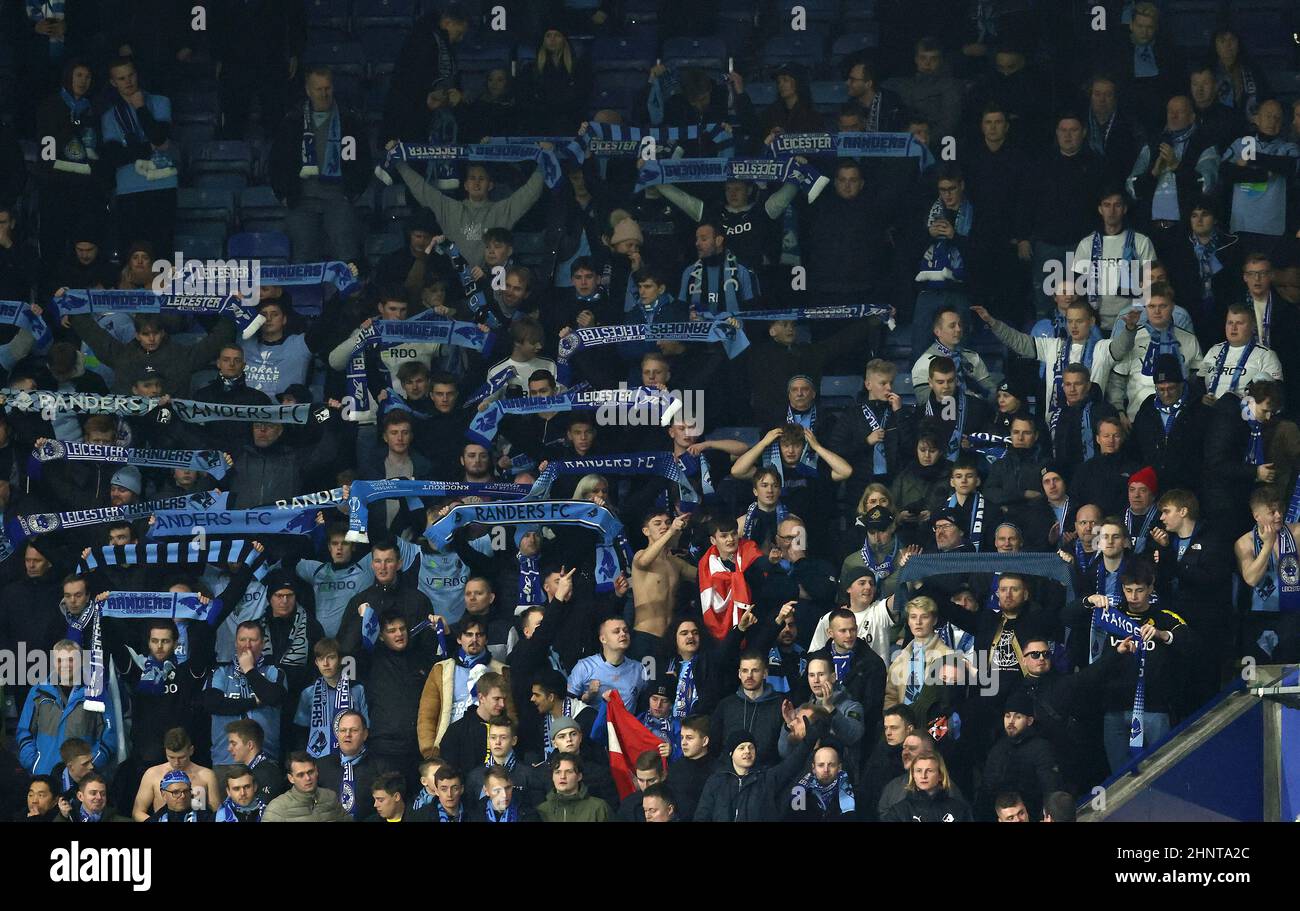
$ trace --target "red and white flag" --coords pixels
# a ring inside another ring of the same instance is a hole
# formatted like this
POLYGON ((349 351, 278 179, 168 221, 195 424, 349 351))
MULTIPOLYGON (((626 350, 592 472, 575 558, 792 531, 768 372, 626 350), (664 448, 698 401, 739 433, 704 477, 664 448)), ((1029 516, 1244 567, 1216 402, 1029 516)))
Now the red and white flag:
POLYGON ((624 706, 616 694, 606 701, 606 724, 611 775, 622 799, 635 791, 635 761, 646 751, 658 752, 664 741, 651 732, 632 715, 624 706))
POLYGON ((724 639, 729 631, 738 624, 740 616, 753 607, 753 598, 743 573, 762 555, 758 545, 742 537, 733 561, 737 567, 734 571, 727 569, 720 557, 716 547, 711 546, 699 562, 698 574, 703 622, 711 634, 718 640, 724 639))

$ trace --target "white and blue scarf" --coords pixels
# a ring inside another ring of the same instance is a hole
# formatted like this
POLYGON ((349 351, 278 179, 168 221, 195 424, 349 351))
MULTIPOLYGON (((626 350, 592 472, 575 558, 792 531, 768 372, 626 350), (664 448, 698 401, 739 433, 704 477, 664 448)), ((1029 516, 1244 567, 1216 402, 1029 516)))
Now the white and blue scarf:
MULTIPOLYGON (((1228 391, 1236 392, 1246 372, 1246 366, 1249 359, 1256 347, 1256 343, 1252 341, 1245 346, 1233 371, 1228 391)), ((1226 341, 1221 344, 1221 349, 1216 358, 1213 378, 1209 391, 1211 395, 1217 398, 1219 385, 1221 381, 1230 347, 1230 343, 1226 341)))
POLYGON ((310 101, 304 101, 302 113, 302 130, 299 178, 316 177, 323 182, 336 183, 342 180, 342 134, 341 119, 337 105, 331 106, 325 132, 325 147, 322 156, 318 157, 314 124, 314 113, 310 101))
POLYGON ((50 461, 62 460, 82 462, 104 462, 156 468, 191 470, 206 473, 219 480, 226 475, 227 466, 221 452, 214 450, 170 450, 125 448, 116 446, 48 440, 35 449, 29 462, 29 475, 40 476, 39 466, 50 461))
POLYGON ((833 155, 839 157, 864 158, 917 158, 919 173, 934 164, 934 157, 926 145, 907 132, 847 132, 843 133, 781 133, 767 146, 775 157, 796 156, 833 155))
MULTIPOLYGON (((1088 286, 1088 300, 1095 312, 1100 312, 1103 282, 1101 260, 1105 235, 1103 231, 1098 230, 1092 234, 1090 257, 1090 270, 1088 286)), ((1127 263, 1136 262, 1135 231, 1130 228, 1125 231, 1123 243, 1122 259, 1127 263)), ((1117 293, 1124 296, 1131 296, 1139 290, 1126 288, 1127 269, 1117 269, 1120 280, 1117 293)))
POLYGON ((836 801, 841 814, 847 815, 856 809, 856 802, 852 786, 847 771, 841 770, 835 780, 826 786, 818 782, 813 772, 809 772, 802 777, 796 787, 802 788, 804 793, 813 796, 823 813, 828 810, 832 800, 836 801))
POLYGON ((1154 375, 1156 359, 1162 354, 1167 353, 1176 355, 1181 365, 1186 363, 1173 324, 1171 324, 1160 331, 1148 324, 1146 330, 1150 339, 1141 364, 1141 372, 1143 376, 1150 377, 1154 375))
POLYGON ((626 343, 655 343, 661 341, 679 341, 685 343, 721 343, 729 359, 734 359, 748 347, 749 342, 743 330, 730 325, 724 315, 716 319, 702 319, 685 322, 603 326, 577 329, 560 341, 557 360, 560 382, 569 382, 569 360, 582 350, 597 346, 626 343))
POLYGON ((656 185, 691 183, 718 183, 731 181, 792 183, 806 190, 810 204, 815 201, 830 181, 809 165, 799 162, 793 157, 778 159, 739 159, 719 157, 715 158, 665 158, 645 161, 639 169, 635 189, 638 193, 656 185))
POLYGON ((490 482, 471 482, 385 479, 373 481, 354 481, 349 489, 348 514, 349 528, 347 540, 359 543, 368 543, 368 510, 376 502, 390 498, 405 499, 409 509, 418 510, 423 507, 422 498, 438 499, 462 496, 490 496, 520 500, 531 492, 527 486, 490 482))
POLYGON ((313 683, 307 749, 312 756, 318 759, 339 751, 336 730, 337 722, 341 715, 352 708, 351 688, 346 674, 342 674, 337 686, 332 686, 321 676, 313 683))
MULTIPOLYGON (((982 541, 985 500, 983 494, 976 490, 969 499, 968 516, 968 542, 979 552, 982 541)), ((947 508, 955 510, 961 508, 956 493, 952 493, 947 500, 947 508)))
POLYGON ((1136 657, 1138 665, 1136 685, 1131 719, 1129 745, 1131 750, 1139 751, 1144 747, 1145 703, 1145 643, 1140 633, 1141 625, 1113 607, 1095 609, 1093 613, 1093 627, 1104 632, 1112 633, 1121 637, 1135 639, 1137 643, 1136 657))

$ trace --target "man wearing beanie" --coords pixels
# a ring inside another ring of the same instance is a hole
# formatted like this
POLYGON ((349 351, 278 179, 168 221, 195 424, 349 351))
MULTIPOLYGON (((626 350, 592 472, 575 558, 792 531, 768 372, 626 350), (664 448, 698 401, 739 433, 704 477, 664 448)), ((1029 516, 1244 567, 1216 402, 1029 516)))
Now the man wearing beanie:
POLYGON ((736 730, 727 736, 718 768, 706 783, 694 815, 694 821, 715 822, 754 822, 775 821, 781 818, 784 808, 777 806, 777 796, 787 793, 797 777, 804 772, 817 742, 829 731, 828 717, 824 711, 798 713, 789 724, 790 732, 798 738, 798 743, 783 760, 769 768, 760 768, 757 763, 758 749, 752 735, 743 730, 736 730))
POLYGON ((1010 791, 1021 794, 1032 819, 1040 818, 1043 797, 1063 788, 1059 763, 1049 742, 1035 731, 1035 709, 1033 695, 1021 688, 1006 699, 1003 712, 1003 728, 1006 736, 998 740, 990 750, 984 768, 983 784, 976 802, 976 811, 985 818, 993 818, 992 803, 997 794, 1010 791))
POLYGON ((1209 405, 1190 390, 1177 357, 1171 354, 1163 354, 1157 358, 1153 376, 1156 392, 1143 402, 1133 422, 1133 438, 1142 462, 1152 467, 1165 489, 1193 489, 1199 486, 1203 463, 1205 435, 1212 413, 1209 405))
POLYGON ((1156 473, 1149 465, 1130 475, 1127 489, 1128 505, 1124 514, 1124 522, 1135 554, 1147 554, 1156 548, 1156 544, 1149 536, 1157 518, 1156 496, 1160 492, 1156 473))

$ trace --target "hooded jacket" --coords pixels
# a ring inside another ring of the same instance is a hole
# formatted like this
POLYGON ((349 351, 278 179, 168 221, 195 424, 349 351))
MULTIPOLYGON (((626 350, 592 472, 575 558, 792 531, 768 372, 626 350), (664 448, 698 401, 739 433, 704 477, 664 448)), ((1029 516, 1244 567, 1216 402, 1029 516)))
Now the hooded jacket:
POLYGON ((784 695, 775 692, 770 684, 765 682, 757 698, 752 700, 747 697, 741 687, 719 701, 711 717, 710 744, 711 752, 720 756, 729 735, 735 731, 748 731, 754 738, 757 749, 756 762, 761 765, 775 763, 778 758, 778 742, 784 723, 781 708, 784 695))
POLYGON ((85 708, 86 693, 83 685, 77 685, 65 696, 62 686, 50 683, 36 685, 29 693, 17 726, 16 739, 21 765, 32 774, 49 774, 60 761, 60 747, 69 738, 80 738, 91 745, 93 763, 98 770, 108 767, 117 754, 117 734, 114 724, 114 708, 110 691, 106 688, 101 699, 105 704, 105 712, 92 712, 85 708))
POLYGON ((778 795, 786 794, 794 780, 807 766, 815 744, 826 731, 829 723, 823 720, 813 723, 803 741, 775 766, 764 769, 756 767, 743 776, 736 774, 730 756, 723 756, 717 769, 706 783, 694 815, 694 821, 731 822, 757 822, 778 820, 782 814, 776 804, 778 795))

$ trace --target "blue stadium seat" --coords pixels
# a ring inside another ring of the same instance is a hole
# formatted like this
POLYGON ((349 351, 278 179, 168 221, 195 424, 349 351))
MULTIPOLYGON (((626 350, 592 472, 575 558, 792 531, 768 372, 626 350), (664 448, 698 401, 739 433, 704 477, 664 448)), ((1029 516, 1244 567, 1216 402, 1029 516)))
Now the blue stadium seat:
POLYGON ((349 12, 350 0, 307 0, 307 17, 309 24, 346 29, 349 23, 349 12))
POLYGON ((508 68, 511 57, 512 49, 511 45, 492 40, 467 40, 456 47, 456 55, 462 67, 490 68, 504 66, 508 68))
POLYGON ((633 23, 640 24, 658 22, 658 0, 625 0, 624 9, 626 20, 629 24, 633 23))
POLYGON ((821 64, 825 57, 826 33, 819 29, 810 29, 805 32, 782 34, 769 39, 764 46, 762 56, 762 66, 771 69, 787 63, 796 63, 811 67, 821 64))
POLYGON ((221 171, 203 172, 191 173, 189 182, 193 187, 208 189, 222 189, 234 191, 240 190, 248 186, 249 180, 247 175, 238 173, 221 171))
POLYGON ((843 81, 813 81, 810 86, 814 106, 820 113, 833 113, 842 104, 848 100, 847 87, 843 81))
POLYGON ((405 28, 388 25, 375 25, 360 31, 359 39, 365 53, 372 79, 377 75, 391 73, 394 69, 409 30, 405 28))
POLYGON ((1171 4, 1167 15, 1161 17, 1160 29, 1166 33, 1177 47, 1202 54, 1209 50, 1213 32, 1219 20, 1219 3, 1215 0, 1183 0, 1176 4, 1171 4))
POLYGON ((845 57, 866 51, 877 49, 879 45, 879 36, 878 27, 871 23, 868 31, 858 33, 839 35, 832 44, 830 58, 833 66, 838 67, 845 57))
POLYGON ((413 23, 418 11, 418 0, 362 0, 354 10, 353 25, 358 28, 377 25, 409 26, 413 23))
POLYGON ((386 255, 401 249, 405 241, 402 235, 394 233, 377 233, 369 235, 366 239, 365 246, 366 257, 372 266, 377 265, 378 261, 386 255))
POLYGON ((751 82, 746 84, 745 89, 754 106, 760 110, 775 102, 778 97, 775 82, 751 82))
POLYGON ((643 74, 653 65, 657 55, 654 41, 641 37, 619 36, 597 37, 592 47, 591 60, 592 68, 595 72, 624 71, 632 70, 643 74))
POLYGON ((313 25, 308 28, 306 40, 306 46, 330 45, 344 43, 351 39, 350 33, 345 28, 327 27, 313 25))
POLYGON ((212 140, 215 136, 216 128, 215 123, 177 123, 172 130, 172 138, 177 141, 184 151, 212 140))
POLYGON ((607 109, 618 111, 626 119, 632 116, 631 110, 634 100, 634 94, 625 88, 603 86, 592 96, 591 107, 593 111, 607 109))
POLYGON ((714 37, 678 37, 666 40, 662 49, 662 57, 665 64, 676 67, 689 66, 697 66, 716 69, 725 69, 728 53, 726 44, 722 39, 714 37))
POLYGON ((801 7, 805 13, 805 23, 828 23, 840 16, 840 0, 778 0, 774 5, 774 19, 779 28, 788 30, 792 21, 794 7, 801 7))
POLYGON ((1293 0, 1237 0, 1232 5, 1231 22, 1238 31, 1245 46, 1254 54, 1273 51, 1290 52, 1292 39, 1285 28, 1286 22, 1284 18, 1288 7, 1293 6, 1293 0))
POLYGON ((284 208, 269 186, 251 186, 240 192, 238 199, 238 208, 242 219, 251 215, 258 216, 263 216, 269 213, 276 213, 283 214, 284 208))
POLYGON ((863 387, 862 377, 857 375, 846 375, 842 376, 826 376, 822 378, 819 395, 821 399, 845 399, 852 400, 863 387))
POLYGON ((720 20, 742 22, 752 25, 756 24, 756 16, 761 5, 751 0, 719 0, 718 7, 718 15, 720 20))
POLYGON ((759 442, 761 435, 759 428, 739 426, 725 426, 716 428, 705 437, 709 440, 733 440, 741 442, 750 448, 759 442))
POLYGON ((234 210, 234 191, 218 189, 188 188, 182 187, 177 190, 177 218, 188 222, 205 221, 229 223, 234 210))
POLYGON ((250 147, 246 142, 229 140, 207 142, 190 149, 189 159, 191 170, 196 173, 225 173, 238 174, 248 177, 252 172, 250 147))
POLYGON ((220 102, 216 92, 201 92, 199 93, 179 93, 173 99, 173 122, 178 125, 195 124, 208 124, 214 126, 219 122, 220 102))
POLYGON ((839 24, 847 30, 859 31, 863 25, 870 23, 874 24, 876 17, 875 0, 846 0, 839 24))
POLYGON ((290 255, 290 240, 283 232, 273 231, 264 233, 256 232, 248 232, 233 234, 227 239, 227 254, 233 258, 250 258, 269 260, 287 261, 290 255))
POLYGON ((183 234, 178 233, 175 238, 176 247, 186 259, 215 260, 223 260, 224 234, 213 235, 183 234))
POLYGON ((320 45, 309 45, 303 52, 304 62, 308 65, 328 65, 336 76, 344 74, 361 78, 365 76, 366 68, 366 60, 365 51, 357 40, 320 45))
POLYGON ((404 183, 394 183, 393 185, 383 187, 380 198, 380 209, 385 220, 399 220, 408 218, 414 212, 417 207, 408 197, 404 183))

